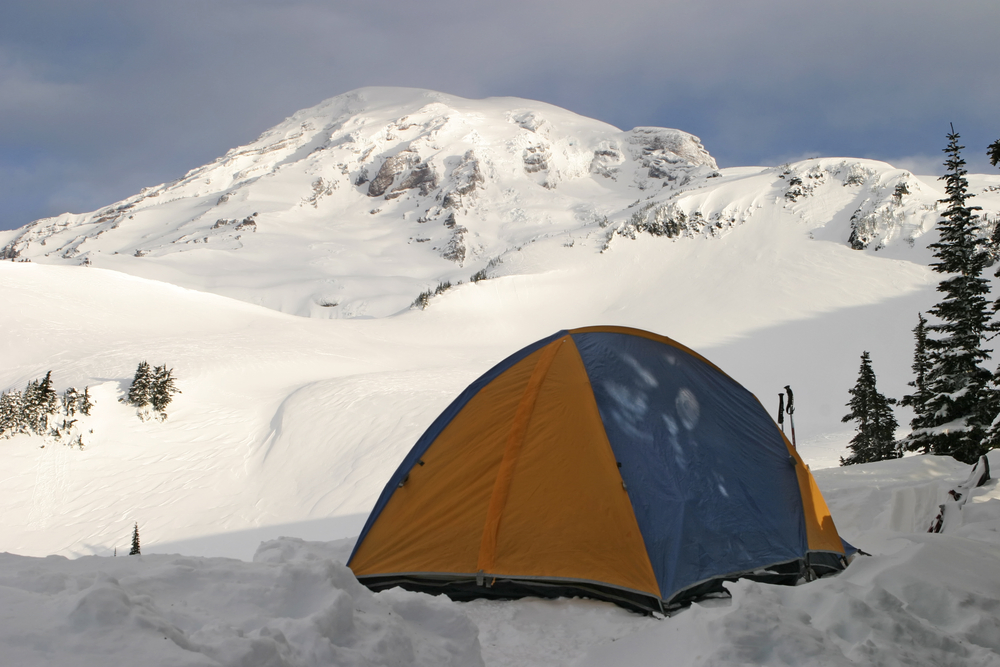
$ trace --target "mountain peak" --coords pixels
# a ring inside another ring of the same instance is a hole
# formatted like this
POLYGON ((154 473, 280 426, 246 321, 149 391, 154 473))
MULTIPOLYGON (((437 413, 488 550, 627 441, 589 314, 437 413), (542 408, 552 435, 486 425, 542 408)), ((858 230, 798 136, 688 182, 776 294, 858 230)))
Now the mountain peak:
POLYGON ((598 229, 597 221, 624 207, 642 191, 671 192, 715 174, 716 164, 696 137, 676 129, 640 128, 627 132, 548 104, 515 98, 468 99, 422 89, 373 87, 354 90, 299 111, 261 135, 175 181, 148 189, 96 212, 43 219, 26 226, 3 250, 4 257, 102 266, 247 299, 293 313, 331 316, 387 315, 407 307, 421 290, 482 269, 510 251, 540 238, 598 229), (282 289, 265 289, 260 275, 276 247, 305 274, 294 288, 275 275, 282 289), (196 264, 225 262, 234 284, 201 284, 196 264))
POLYGON ((425 295, 472 278, 495 277, 514 269, 508 260, 529 246, 553 245, 590 253, 606 252, 614 240, 646 232, 655 236, 720 236, 766 208, 810 222, 820 236, 859 248, 881 248, 899 238, 910 241, 933 227, 935 192, 888 165, 861 160, 807 161, 783 167, 721 170, 697 137, 678 129, 639 127, 626 131, 545 103, 506 97, 472 100, 423 89, 371 87, 354 90, 299 111, 250 142, 183 176, 91 213, 46 217, 22 228, 0 252, 2 258, 98 266, 225 295, 294 314, 321 317, 384 317, 424 303, 425 295), (911 181, 911 195, 893 197, 894 186, 911 181))

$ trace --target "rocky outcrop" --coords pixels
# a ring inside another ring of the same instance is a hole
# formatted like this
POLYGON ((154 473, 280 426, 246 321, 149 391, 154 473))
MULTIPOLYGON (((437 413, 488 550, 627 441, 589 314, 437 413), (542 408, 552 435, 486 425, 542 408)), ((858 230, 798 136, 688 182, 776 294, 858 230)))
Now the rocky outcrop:
POLYGON ((522 154, 522 158, 524 166, 524 171, 528 174, 536 173, 542 171, 548 170, 549 166, 548 162, 550 157, 547 149, 543 146, 536 145, 526 146, 522 154))
POLYGON ((636 127, 627 134, 627 142, 633 148, 636 158, 642 160, 643 166, 664 174, 667 170, 662 165, 675 165, 686 162, 691 165, 708 167, 713 170, 718 168, 715 161, 702 145, 698 137, 679 130, 650 127, 636 127))
POLYGON ((375 178, 370 181, 367 193, 369 197, 376 197, 384 195, 388 190, 397 176, 420 162, 420 156, 414 151, 407 150, 388 157, 381 166, 375 178))
POLYGON ((466 256, 466 248, 464 238, 469 229, 458 224, 455 214, 451 212, 443 224, 452 231, 451 236, 441 252, 443 258, 456 262, 460 267, 464 263, 466 256))
POLYGON ((418 153, 410 148, 389 157, 384 161, 375 178, 370 181, 367 195, 371 197, 385 196, 386 200, 398 197, 408 190, 419 188, 420 195, 426 195, 437 186, 437 176, 431 163, 422 161, 418 153))
POLYGON ((625 161, 625 156, 617 142, 613 141, 601 141, 594 153, 590 166, 590 173, 600 175, 606 178, 615 179, 621 166, 625 161))
POLYGON ((482 186, 485 182, 479 162, 474 151, 470 149, 464 155, 460 163, 451 173, 449 178, 450 188, 444 195, 442 203, 443 208, 455 208, 461 205, 463 197, 473 194, 478 187, 482 186))
POLYGON ((419 162, 407 173, 403 174, 399 182, 386 197, 388 199, 400 196, 407 190, 419 188, 419 193, 423 196, 428 195, 431 191, 437 187, 437 176, 431 164, 427 162, 419 162))

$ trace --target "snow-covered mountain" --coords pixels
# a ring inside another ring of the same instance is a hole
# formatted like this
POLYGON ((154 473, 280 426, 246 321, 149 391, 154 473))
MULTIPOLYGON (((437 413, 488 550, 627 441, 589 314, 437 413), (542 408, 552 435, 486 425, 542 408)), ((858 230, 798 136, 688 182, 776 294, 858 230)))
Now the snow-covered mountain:
POLYGON ((600 233, 606 215, 618 213, 643 192, 672 193, 718 175, 714 161, 693 136, 676 130, 637 127, 629 133, 546 104, 516 99, 467 100, 430 91, 374 88, 354 91, 299 112, 255 140, 172 183, 155 187, 89 215, 65 215, 32 223, 4 249, 3 256, 107 267, 232 296, 294 314, 334 317, 384 316, 408 307, 422 290, 467 279, 480 270, 492 271, 515 248, 547 238, 571 239, 600 233), (296 268, 294 279, 275 287, 274 275, 288 278, 290 265, 296 268), (224 282, 204 276, 226 274, 224 282))
MULTIPOLYGON (((523 272, 516 264, 526 248, 569 247, 575 256, 596 254, 640 233, 671 238, 723 235, 736 226, 778 216, 802 221, 821 238, 872 250, 914 241, 933 227, 938 190, 905 171, 871 160, 833 159, 809 160, 775 168, 720 169, 696 137, 678 130, 642 127, 627 132, 550 105, 514 98, 467 99, 416 89, 366 88, 335 97, 295 114, 257 139, 184 176, 89 214, 71 214, 35 221, 15 234, 0 252, 3 258, 97 266, 228 296, 296 315, 339 318, 388 316, 410 307, 422 293, 434 293, 462 282, 523 272)), ((992 209, 1000 208, 1000 196, 993 193, 992 209)))
MULTIPOLYGON (((413 652, 415 664, 473 663, 480 648, 488 664, 632 664, 668 653, 690 657, 691 664, 880 663, 911 650, 903 664, 996 664, 995 549, 997 490, 984 489, 952 541, 926 536, 924 527, 965 467, 933 456, 832 471, 853 432, 841 419, 862 351, 870 351, 881 391, 898 398, 908 390, 915 316, 937 302, 937 275, 928 268, 940 184, 883 163, 849 158, 812 159, 778 167, 719 168, 694 136, 675 130, 640 128, 626 132, 541 103, 511 99, 467 100, 425 91, 363 88, 299 113, 253 142, 186 176, 90 214, 57 216, 0 235, 6 260, 0 266, 0 392, 20 388, 51 370, 56 390, 88 386, 95 407, 74 426, 80 442, 23 434, 0 440, 5 472, 0 478, 0 551, 6 551, 0 608, 13 620, 0 642, 28 664, 69 664, 82 649, 98 663, 136 648, 153 663, 191 655, 213 664, 323 664, 331 641, 359 664, 389 663, 413 652), (635 326, 667 335, 701 352, 772 407, 785 384, 795 387, 799 452, 813 468, 844 536, 877 555, 835 579, 792 590, 737 584, 732 605, 706 603, 662 624, 579 602, 452 605, 407 595, 367 596, 334 561, 349 544, 270 543, 252 564, 164 556, 110 566, 115 547, 126 551, 134 522, 142 529, 144 553, 250 557, 262 540, 284 535, 327 541, 355 536, 383 485, 420 433, 466 385, 512 351, 560 329, 596 324, 635 326), (120 399, 142 360, 173 367, 179 389, 165 421, 141 420, 120 399), (194 580, 214 583, 209 594, 176 586, 194 580), (61 638, 24 640, 38 626, 61 638), (95 556, 71 561, 28 556, 95 556), (410 307, 426 291, 427 308, 410 307)), ((1000 208, 1000 175, 970 175, 970 189, 992 225, 1000 208)))

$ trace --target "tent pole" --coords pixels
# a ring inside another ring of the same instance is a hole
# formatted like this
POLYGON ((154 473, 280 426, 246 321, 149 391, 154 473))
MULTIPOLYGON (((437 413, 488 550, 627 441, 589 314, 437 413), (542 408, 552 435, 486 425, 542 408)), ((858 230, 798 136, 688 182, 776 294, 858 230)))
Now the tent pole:
POLYGON ((783 434, 784 432, 784 413, 785 409, 784 404, 784 393, 779 392, 779 406, 777 416, 777 422, 783 434))
POLYGON ((789 420, 791 429, 793 447, 797 448, 794 423, 794 400, 793 393, 789 385, 785 385, 785 389, 788 395, 787 412, 789 416, 789 420))

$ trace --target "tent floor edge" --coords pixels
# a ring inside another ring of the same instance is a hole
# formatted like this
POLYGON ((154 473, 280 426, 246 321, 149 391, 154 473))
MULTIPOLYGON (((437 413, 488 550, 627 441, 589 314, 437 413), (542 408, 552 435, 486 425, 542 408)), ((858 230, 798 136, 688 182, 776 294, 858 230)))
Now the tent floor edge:
POLYGON ((819 578, 842 571, 846 568, 845 554, 837 552, 827 551, 809 551, 809 565, 819 578))
POLYGON ((358 576, 360 582, 374 592, 397 587, 412 591, 438 595, 443 594, 455 601, 464 602, 480 599, 510 600, 532 597, 548 599, 580 597, 610 602, 628 610, 646 615, 663 612, 664 607, 659 597, 644 595, 637 592, 594 583, 559 580, 503 578, 489 578, 491 584, 487 586, 477 585, 476 576, 443 576, 433 577, 400 575, 358 576))
POLYGON ((794 586, 804 577, 807 565, 819 578, 845 570, 844 554, 836 552, 810 551, 801 558, 760 567, 752 571, 737 572, 715 577, 699 582, 677 592, 667 601, 669 610, 673 611, 706 597, 724 596, 728 597, 729 593, 723 584, 743 579, 769 584, 794 586))

